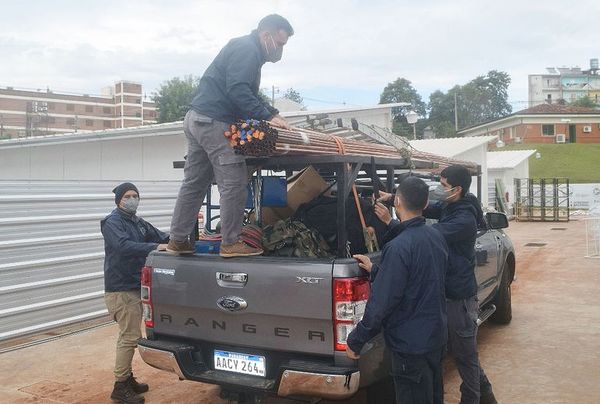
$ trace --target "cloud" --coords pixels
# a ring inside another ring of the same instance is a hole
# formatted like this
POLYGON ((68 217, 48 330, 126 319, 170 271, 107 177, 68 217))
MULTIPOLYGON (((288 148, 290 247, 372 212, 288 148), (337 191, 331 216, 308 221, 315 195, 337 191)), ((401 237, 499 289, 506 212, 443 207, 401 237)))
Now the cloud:
POLYGON ((276 1, 123 1, 84 2, 68 0, 53 1, 7 2, 0 17, 0 84, 32 88, 42 87, 93 93, 121 78, 142 82, 147 93, 151 93, 162 81, 187 74, 201 75, 218 51, 230 38, 248 33, 264 15, 276 12, 289 18, 296 32, 285 48, 283 61, 274 65, 268 63, 263 70, 263 86, 294 87, 307 97, 320 97, 357 104, 374 104, 385 85, 399 77, 408 78, 426 100, 429 94, 437 89, 444 91, 493 69, 507 71, 513 78, 509 97, 515 101, 527 100, 527 74, 541 72, 547 66, 587 64, 590 57, 598 57, 594 31, 600 11, 600 1, 582 0, 572 7, 566 7, 564 1, 527 2, 512 0, 493 2, 471 0, 410 2, 406 1, 276 1))

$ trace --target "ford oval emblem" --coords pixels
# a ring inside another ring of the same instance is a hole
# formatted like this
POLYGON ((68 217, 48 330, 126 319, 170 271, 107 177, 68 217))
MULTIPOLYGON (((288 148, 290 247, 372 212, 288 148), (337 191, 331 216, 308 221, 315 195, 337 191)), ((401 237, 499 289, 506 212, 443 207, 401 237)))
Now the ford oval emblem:
POLYGON ((243 310, 247 308, 247 302, 243 298, 235 296, 225 296, 217 299, 217 306, 223 310, 231 312, 243 310))

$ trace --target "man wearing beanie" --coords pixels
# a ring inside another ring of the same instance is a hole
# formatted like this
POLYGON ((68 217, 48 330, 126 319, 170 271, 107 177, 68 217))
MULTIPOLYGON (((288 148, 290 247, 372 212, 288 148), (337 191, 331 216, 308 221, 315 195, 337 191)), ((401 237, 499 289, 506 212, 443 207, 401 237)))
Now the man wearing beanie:
POLYGON ((175 206, 171 229, 171 238, 166 251, 178 254, 190 254, 194 252, 194 246, 189 237, 193 230, 199 210, 212 182, 216 180, 220 194, 220 211, 222 240, 219 254, 223 257, 234 257, 260 255, 263 250, 244 243, 240 238, 247 192, 247 170, 244 156, 235 154, 224 134, 232 123, 250 118, 268 121, 278 127, 289 128, 288 122, 279 115, 279 111, 261 100, 259 96, 261 69, 266 62, 275 63, 281 59, 284 46, 294 31, 289 22, 280 15, 272 14, 262 18, 255 30, 248 35, 232 39, 219 53, 205 72, 200 81, 197 93, 184 120, 184 130, 188 144, 188 152, 184 170, 184 177, 175 206))
POLYGON ((104 237, 105 251, 104 273, 105 289, 105 302, 109 313, 119 326, 119 332, 116 349, 116 358, 114 371, 115 382, 111 397, 114 401, 125 403, 144 403, 144 398, 140 394, 148 391, 148 385, 137 382, 132 373, 132 360, 137 343, 141 336, 142 309, 140 296, 141 282, 141 270, 149 253, 154 250, 165 250, 169 236, 136 215, 139 199, 139 191, 133 183, 125 182, 113 189, 116 207, 110 214, 101 221, 101 231, 104 237))

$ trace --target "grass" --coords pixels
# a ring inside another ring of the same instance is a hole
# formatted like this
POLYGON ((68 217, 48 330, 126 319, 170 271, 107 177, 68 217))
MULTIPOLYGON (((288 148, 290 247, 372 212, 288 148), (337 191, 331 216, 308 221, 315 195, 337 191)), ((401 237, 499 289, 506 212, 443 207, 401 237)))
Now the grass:
POLYGON ((511 150, 534 149, 541 154, 541 158, 537 159, 534 154, 529 160, 529 172, 530 178, 541 178, 564 177, 568 178, 571 183, 600 183, 600 144, 520 144, 516 145, 508 145, 499 150, 511 150))

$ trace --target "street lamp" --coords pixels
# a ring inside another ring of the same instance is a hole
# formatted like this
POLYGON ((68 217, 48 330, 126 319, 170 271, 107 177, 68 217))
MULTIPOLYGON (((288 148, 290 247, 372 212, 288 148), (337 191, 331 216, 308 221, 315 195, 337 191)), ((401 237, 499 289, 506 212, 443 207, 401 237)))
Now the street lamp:
POLYGON ((419 116, 417 112, 411 110, 405 115, 407 122, 413 126, 413 139, 416 140, 416 123, 418 120, 419 116))

